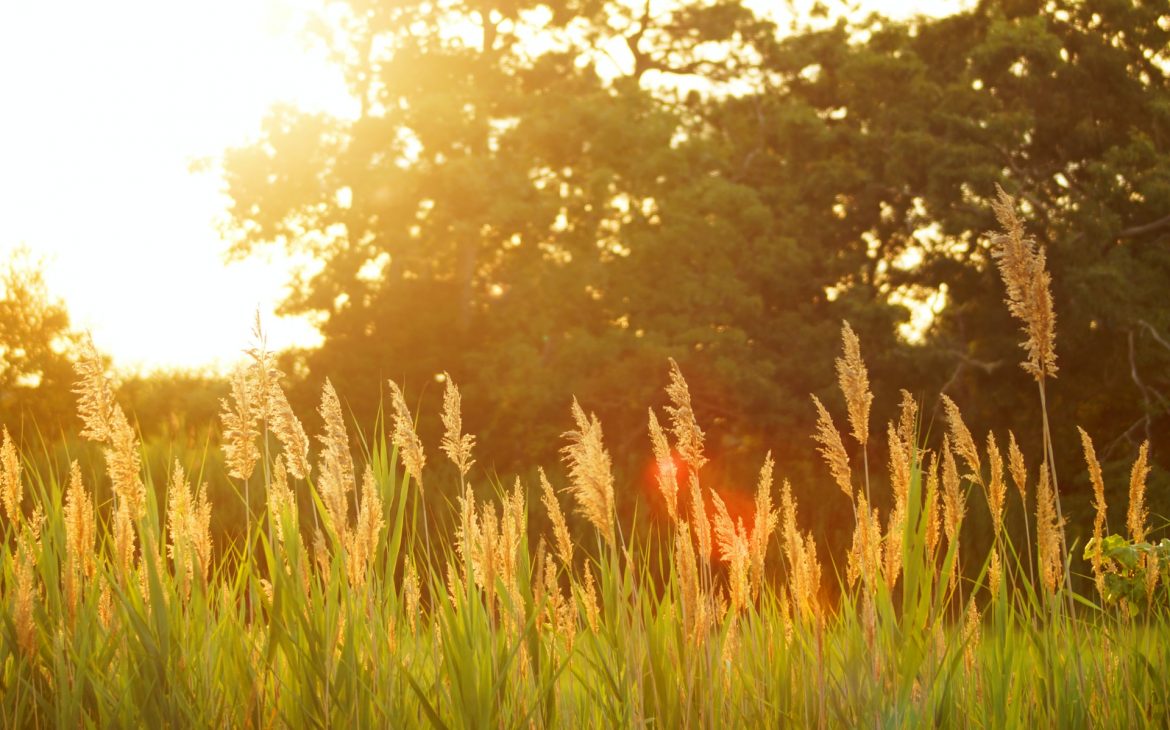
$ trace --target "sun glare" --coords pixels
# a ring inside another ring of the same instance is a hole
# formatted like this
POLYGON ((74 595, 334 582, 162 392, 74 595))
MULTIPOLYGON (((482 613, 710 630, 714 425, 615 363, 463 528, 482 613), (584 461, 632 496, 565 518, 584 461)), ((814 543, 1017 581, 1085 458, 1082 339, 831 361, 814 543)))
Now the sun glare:
POLYGON ((0 123, 0 200, 4 200, 4 219, 0 227, 0 255, 22 244, 44 261, 50 290, 65 300, 75 324, 91 331, 99 347, 113 354, 117 366, 137 368, 222 366, 236 358, 248 335, 252 313, 258 306, 268 322, 273 346, 313 343, 316 334, 305 321, 275 319, 273 309, 282 300, 290 263, 278 256, 225 266, 222 255, 226 245, 215 226, 225 207, 216 173, 191 174, 191 164, 249 139, 269 106, 278 101, 344 113, 348 101, 340 78, 321 57, 307 51, 296 31, 309 0, 219 0, 183 5, 142 0, 117 0, 109 3, 6 3, 0 6, 0 94, 6 111, 0 123))

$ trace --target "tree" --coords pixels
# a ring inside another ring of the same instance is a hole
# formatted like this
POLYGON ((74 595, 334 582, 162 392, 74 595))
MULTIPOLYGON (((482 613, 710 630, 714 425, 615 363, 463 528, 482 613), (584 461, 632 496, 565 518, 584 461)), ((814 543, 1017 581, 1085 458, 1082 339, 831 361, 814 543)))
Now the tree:
POLYGON ((68 425, 73 417, 73 399, 71 391, 73 380, 72 356, 80 337, 71 329, 67 310, 62 302, 50 296, 45 285, 42 264, 32 259, 27 250, 21 249, 14 254, 0 274, 0 420, 11 428, 39 429, 49 435, 68 425))
POLYGON ((668 355, 687 371, 718 471, 728 455, 759 455, 770 446, 792 474, 811 456, 809 392, 832 398, 840 319, 849 319, 860 335, 876 393, 875 424, 889 417, 901 386, 931 398, 940 388, 953 392, 976 429, 1038 434, 1030 380, 1016 369, 1018 339, 983 234, 994 226, 989 204, 996 183, 1022 198, 1030 227, 1048 248, 1057 299, 1060 376, 1052 406, 1063 473, 1077 465, 1073 427, 1079 423, 1121 453, 1134 436, 1166 432, 1170 315, 1159 299, 1170 280, 1170 176, 1167 59, 1170 19, 1164 8, 1131 3, 1000 0, 945 18, 896 22, 876 16, 781 36, 737 1, 682 3, 666 9, 606 2, 348 4, 321 34, 345 70, 361 113, 350 121, 275 109, 258 143, 228 152, 224 162, 240 256, 271 242, 319 257, 325 267, 298 287, 287 308, 319 315, 326 345, 300 358, 315 377, 332 376, 362 421, 370 422, 374 405, 362 402, 387 377, 406 380, 409 393, 427 399, 422 426, 434 442, 438 373, 449 369, 464 389, 470 427, 500 468, 554 460, 570 392, 600 414, 617 453, 645 455, 645 404, 659 400, 668 355), (933 294, 947 301, 914 344, 904 335, 917 301, 933 294))

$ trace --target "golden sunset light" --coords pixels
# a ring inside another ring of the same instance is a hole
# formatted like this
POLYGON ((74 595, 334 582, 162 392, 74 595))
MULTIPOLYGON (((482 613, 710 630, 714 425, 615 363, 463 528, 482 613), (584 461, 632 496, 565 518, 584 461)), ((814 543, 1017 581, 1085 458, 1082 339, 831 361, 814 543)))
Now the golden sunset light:
POLYGON ((203 1, 0 2, 0 728, 530 729, 1164 728, 1170 702, 1170 5, 1163 0, 215 0, 203 1))

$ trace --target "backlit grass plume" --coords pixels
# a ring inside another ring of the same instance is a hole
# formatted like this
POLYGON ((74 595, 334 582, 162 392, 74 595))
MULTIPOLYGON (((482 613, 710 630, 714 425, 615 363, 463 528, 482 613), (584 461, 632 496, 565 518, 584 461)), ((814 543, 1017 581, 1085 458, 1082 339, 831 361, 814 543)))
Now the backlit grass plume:
POLYGON ((571 409, 576 428, 563 434, 568 443, 561 450, 570 476, 569 490, 577 502, 579 511, 611 545, 616 545, 614 523, 614 487, 610 456, 604 446, 600 421, 594 416, 588 416, 574 397, 571 409))
POLYGON ((1007 292, 1006 302, 1012 315, 1021 321, 1026 340, 1020 345, 1028 354, 1021 366, 1037 380, 1055 376, 1057 372, 1055 345, 1055 317, 1051 288, 1051 278, 1046 266, 1045 250, 1026 234, 1022 223, 1017 216, 1015 200, 1001 188, 997 187, 997 198, 992 205, 1002 231, 991 235, 991 254, 997 264, 1007 292))
MULTIPOLYGON (((389 384, 391 391, 391 403, 393 415, 393 423, 392 440, 397 449, 407 472, 419 487, 423 486, 422 473, 426 460, 423 447, 414 427, 414 420, 406 403, 403 391, 397 383, 390 379, 389 384)), ((468 446, 467 458, 470 458, 468 446)))

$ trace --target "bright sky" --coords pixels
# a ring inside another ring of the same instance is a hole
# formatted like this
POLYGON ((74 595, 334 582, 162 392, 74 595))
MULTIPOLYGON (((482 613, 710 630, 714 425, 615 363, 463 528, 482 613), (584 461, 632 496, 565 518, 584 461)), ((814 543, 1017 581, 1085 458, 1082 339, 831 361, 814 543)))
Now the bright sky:
MULTIPOLYGON (((236 360, 248 342, 254 310, 259 306, 273 347, 314 343, 317 337, 307 322, 276 319, 272 312, 284 296, 289 264, 285 261, 252 259, 231 265, 222 262, 225 245, 215 227, 226 206, 215 174, 192 175, 189 165, 253 136, 266 109, 276 101, 289 101, 308 109, 345 109, 344 87, 322 59, 308 55, 293 32, 300 9, 314 0, 203 0, 195 4, 155 0, 12 1, 0 3, 0 255, 21 244, 45 260, 50 291, 65 300, 75 324, 91 331, 99 348, 112 354, 119 368, 222 367, 236 360)), ((954 10, 959 0, 891 0, 871 3, 897 14, 954 10)))

